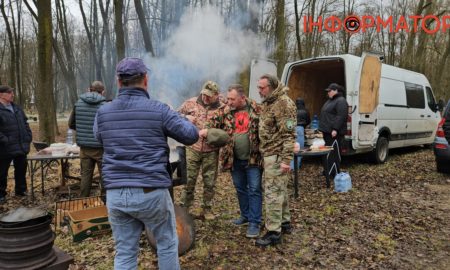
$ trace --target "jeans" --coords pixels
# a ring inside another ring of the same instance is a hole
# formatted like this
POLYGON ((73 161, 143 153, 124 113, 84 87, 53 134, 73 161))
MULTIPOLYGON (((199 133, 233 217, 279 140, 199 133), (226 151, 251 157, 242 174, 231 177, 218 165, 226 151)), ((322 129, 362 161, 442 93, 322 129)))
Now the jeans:
POLYGON ((27 167, 27 162, 26 155, 20 155, 15 157, 3 158, 0 159, 0 198, 6 196, 7 182, 8 171, 12 160, 14 164, 15 191, 16 194, 20 194, 27 191, 26 175, 27 167))
MULTIPOLYGON (((302 126, 297 126, 296 128, 297 134, 297 138, 296 142, 298 142, 300 146, 301 149, 305 148, 304 147, 305 140, 304 131, 304 127, 302 126)), ((298 168, 300 168, 301 164, 301 156, 298 156, 298 168)), ((290 165, 291 169, 294 169, 294 161, 292 160, 290 165)))
POLYGON ((241 215, 242 217, 247 219, 251 223, 260 224, 262 217, 262 201, 261 178, 261 169, 258 167, 249 167, 247 160, 234 159, 233 164, 233 169, 231 173, 232 175, 233 183, 236 189, 241 215))
POLYGON ((109 219, 111 226, 116 249, 116 253, 114 261, 114 270, 132 270, 137 269, 137 263, 140 237, 145 225, 153 234, 156 240, 157 245, 158 265, 160 270, 171 269, 180 269, 178 254, 178 239, 176 231, 176 224, 173 203, 169 193, 168 189, 157 189, 148 193, 144 193, 142 188, 120 188, 107 190, 107 204, 109 219))

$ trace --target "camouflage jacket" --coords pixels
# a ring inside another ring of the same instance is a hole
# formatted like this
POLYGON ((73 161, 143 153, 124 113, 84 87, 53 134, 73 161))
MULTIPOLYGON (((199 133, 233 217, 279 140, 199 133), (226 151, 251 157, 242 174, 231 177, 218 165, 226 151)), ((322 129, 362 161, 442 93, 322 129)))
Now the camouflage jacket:
POLYGON ((278 155, 281 157, 281 161, 285 164, 289 164, 293 157, 293 151, 296 138, 296 107, 294 102, 286 95, 290 88, 283 86, 280 81, 278 86, 262 103, 262 112, 260 116, 259 132, 260 144, 260 150, 263 156, 278 155))
MULTIPOLYGON (((232 168, 234 156, 234 143, 235 143, 233 134, 236 128, 234 113, 236 112, 227 105, 223 111, 218 111, 207 124, 207 128, 217 128, 222 129, 228 133, 232 139, 228 144, 221 148, 219 158, 220 166, 221 170, 229 170, 232 168)), ((248 133, 250 142, 250 152, 249 165, 262 167, 262 158, 259 149, 259 139, 258 134, 259 116, 261 112, 261 106, 254 101, 247 98, 246 102, 249 107, 249 116, 250 120, 248 133)))
MULTIPOLYGON (((216 113, 224 110, 225 104, 219 100, 219 101, 213 104, 206 106, 202 101, 201 96, 191 98, 185 101, 178 110, 181 113, 187 115, 191 115, 195 117, 194 123, 199 130, 206 128, 206 124, 213 116, 216 113)), ((200 152, 210 152, 218 150, 218 148, 210 145, 206 142, 206 138, 200 137, 198 141, 194 144, 190 146, 193 150, 200 152)))

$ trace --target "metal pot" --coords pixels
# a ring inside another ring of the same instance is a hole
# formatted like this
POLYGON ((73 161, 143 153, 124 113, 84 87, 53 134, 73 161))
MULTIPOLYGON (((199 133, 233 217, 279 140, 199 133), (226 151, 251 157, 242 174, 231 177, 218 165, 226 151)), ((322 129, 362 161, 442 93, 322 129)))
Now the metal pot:
POLYGON ((0 269, 19 269, 24 270, 39 269, 50 264, 56 260, 56 255, 53 249, 53 244, 55 236, 50 226, 53 216, 44 211, 42 216, 34 216, 28 220, 24 220, 20 218, 15 221, 4 221, 9 219, 3 217, 0 223, 0 269))
MULTIPOLYGON (((179 256, 184 254, 193 247, 195 238, 195 231, 194 222, 192 218, 186 209, 178 205, 174 205, 175 212, 176 218, 176 229, 179 241, 178 250, 179 256)), ((146 228, 146 235, 152 248, 156 250, 156 241, 151 231, 146 228)))

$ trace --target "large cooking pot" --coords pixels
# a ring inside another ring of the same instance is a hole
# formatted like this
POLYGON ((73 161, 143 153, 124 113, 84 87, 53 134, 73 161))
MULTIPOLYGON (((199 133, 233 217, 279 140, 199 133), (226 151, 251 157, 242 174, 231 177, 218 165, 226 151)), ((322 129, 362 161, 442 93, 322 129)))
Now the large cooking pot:
POLYGON ((32 226, 32 225, 39 224, 46 221, 49 215, 47 211, 43 209, 39 208, 32 208, 20 207, 13 210, 1 216, 0 217, 0 228, 12 228, 32 226))
POLYGON ((16 269, 25 270, 40 269, 50 264, 56 260, 56 255, 53 249, 53 243, 56 236, 51 229, 50 224, 53 217, 44 210, 36 208, 27 208, 21 207, 1 217, 0 218, 0 269, 16 269))
MULTIPOLYGON (((194 222, 192 218, 186 209, 178 205, 174 205, 175 212, 176 218, 176 229, 179 241, 178 252, 180 256, 184 254, 193 247, 195 237, 195 233, 194 222)), ((146 227, 146 235, 152 248, 156 250, 156 241, 151 231, 146 227)))

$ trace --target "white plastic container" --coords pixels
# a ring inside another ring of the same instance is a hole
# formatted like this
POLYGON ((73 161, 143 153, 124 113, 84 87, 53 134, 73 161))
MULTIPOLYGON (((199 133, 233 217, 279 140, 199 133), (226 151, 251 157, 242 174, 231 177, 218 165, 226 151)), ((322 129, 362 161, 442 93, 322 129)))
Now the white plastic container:
POLYGON ((68 145, 64 143, 53 143, 55 144, 51 144, 50 147, 52 154, 52 156, 65 156, 66 153, 66 149, 68 145))

